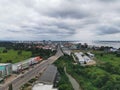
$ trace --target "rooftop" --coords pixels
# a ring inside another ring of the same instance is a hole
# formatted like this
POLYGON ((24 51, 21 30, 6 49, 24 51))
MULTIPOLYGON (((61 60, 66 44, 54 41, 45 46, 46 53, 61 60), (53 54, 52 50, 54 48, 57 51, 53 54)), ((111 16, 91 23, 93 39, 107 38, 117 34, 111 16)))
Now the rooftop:
POLYGON ((33 90, 56 90, 58 89, 53 89, 53 85, 45 85, 41 83, 39 83, 35 85, 34 86, 32 89, 33 90))
POLYGON ((53 84, 57 73, 57 67, 56 67, 53 65, 49 65, 47 69, 45 71, 41 76, 38 81, 38 82, 48 84, 53 84))
POLYGON ((9 63, 0 63, 0 66, 5 66, 11 64, 9 63))

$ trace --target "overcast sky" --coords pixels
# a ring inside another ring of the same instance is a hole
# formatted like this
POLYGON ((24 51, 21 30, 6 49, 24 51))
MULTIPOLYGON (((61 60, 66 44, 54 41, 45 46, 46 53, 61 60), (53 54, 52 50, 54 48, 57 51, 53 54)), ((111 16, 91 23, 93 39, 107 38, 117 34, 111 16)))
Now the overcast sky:
POLYGON ((120 40, 120 0, 0 0, 0 40, 120 40))

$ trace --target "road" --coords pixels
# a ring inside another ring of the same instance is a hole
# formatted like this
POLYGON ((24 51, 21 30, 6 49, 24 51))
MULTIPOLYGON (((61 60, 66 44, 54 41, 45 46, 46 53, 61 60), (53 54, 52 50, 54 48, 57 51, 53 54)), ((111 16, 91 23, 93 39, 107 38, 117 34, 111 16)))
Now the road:
POLYGON ((42 72, 45 70, 43 69, 45 69, 51 64, 56 61, 59 57, 63 55, 63 54, 59 46, 58 45, 57 53, 53 56, 52 56, 46 60, 45 60, 32 69, 27 72, 26 72, 23 74, 22 74, 14 79, 14 80, 4 85, 0 86, 0 90, 19 90, 19 88, 33 78, 34 78, 42 72))
POLYGON ((66 66, 64 69, 65 73, 69 79, 69 80, 71 83, 74 89, 75 90, 82 90, 78 82, 70 75, 66 72, 66 66))

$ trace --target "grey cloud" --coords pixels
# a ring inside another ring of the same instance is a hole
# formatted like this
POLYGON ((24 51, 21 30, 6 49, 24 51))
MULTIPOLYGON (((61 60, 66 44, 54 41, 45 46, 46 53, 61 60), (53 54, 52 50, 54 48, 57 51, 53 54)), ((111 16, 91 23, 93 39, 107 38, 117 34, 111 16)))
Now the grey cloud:
POLYGON ((58 27, 54 25, 55 26, 38 26, 30 27, 24 26, 24 28, 23 28, 25 32, 32 33, 38 35, 47 35, 47 34, 55 36, 55 35, 59 36, 63 36, 66 37, 70 35, 72 35, 76 32, 73 30, 67 29, 62 27, 58 27))
POLYGON ((75 32, 75 29, 78 27, 74 27, 74 26, 69 24, 69 23, 60 22, 58 23, 54 23, 55 26, 60 29, 65 29, 69 31, 75 32))
MULTIPOLYGON (((23 39, 22 35, 26 36, 24 38, 31 39, 30 37, 33 37, 34 39, 38 39, 39 37, 43 39, 46 38, 52 39, 57 38, 67 39, 72 36, 74 36, 73 39, 86 38, 98 36, 98 35, 103 37, 107 34, 110 39, 109 35, 114 34, 118 34, 120 33, 119 26, 120 28, 119 21, 120 23, 119 14, 120 14, 118 10, 120 1, 118 0, 68 0, 48 0, 50 1, 44 0, 20 0, 22 1, 14 0, 6 0, 2 1, 2 0, 0 2, 0 33, 0 38, 4 38, 6 37, 4 33, 9 33, 10 36, 15 36, 10 39, 12 39, 16 37, 18 37, 23 39), (94 36, 90 36, 88 35, 93 35, 94 33, 94 36), (119 1, 118 2, 118 3, 115 2, 119 1), (4 2, 4 4, 1 3, 4 2)), ((119 38, 120 38, 120 35, 115 36, 119 38)))
POLYGON ((100 0, 98 1, 105 2, 111 2, 120 1, 118 0, 100 0))
POLYGON ((60 18, 67 19, 65 18, 77 19, 81 19, 85 18, 90 17, 92 16, 90 12, 91 11, 89 11, 84 7, 82 7, 82 2, 78 0, 59 0, 61 1, 57 0, 59 1, 59 4, 57 5, 49 5, 49 3, 47 8, 43 8, 46 10, 41 10, 40 8, 32 7, 35 8, 35 10, 41 14, 41 11, 43 15, 49 16, 55 18, 60 18))
POLYGON ((102 35, 106 35, 113 34, 120 33, 120 29, 115 27, 109 26, 102 26, 98 28, 99 32, 98 30, 97 34, 102 35))
POLYGON ((85 18, 90 16, 87 12, 81 11, 77 10, 79 11, 73 10, 74 11, 70 10, 66 9, 67 10, 61 10, 50 12, 49 15, 53 17, 62 18, 73 18, 80 19, 85 18))
POLYGON ((10 32, 15 33, 20 33, 21 31, 14 30, 9 29, 6 31, 10 32))

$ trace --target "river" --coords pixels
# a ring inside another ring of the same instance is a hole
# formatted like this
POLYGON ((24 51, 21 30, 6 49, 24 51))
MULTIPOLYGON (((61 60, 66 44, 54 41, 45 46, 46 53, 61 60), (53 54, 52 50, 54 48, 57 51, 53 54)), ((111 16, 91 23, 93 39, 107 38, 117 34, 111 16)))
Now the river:
POLYGON ((74 42, 71 43, 81 43, 83 44, 86 43, 91 46, 100 46, 98 47, 103 46, 108 46, 116 48, 120 48, 120 41, 78 41, 74 42))

